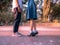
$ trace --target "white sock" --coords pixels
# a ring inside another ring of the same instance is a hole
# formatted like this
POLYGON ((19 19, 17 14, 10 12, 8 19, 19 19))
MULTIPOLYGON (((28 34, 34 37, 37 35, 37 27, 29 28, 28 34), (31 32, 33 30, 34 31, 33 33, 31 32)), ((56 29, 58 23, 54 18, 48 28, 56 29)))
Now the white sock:
POLYGON ((38 32, 35 30, 33 30, 33 32, 38 32))
POLYGON ((36 32, 36 30, 32 30, 31 32, 30 30, 30 34, 32 32, 36 32))

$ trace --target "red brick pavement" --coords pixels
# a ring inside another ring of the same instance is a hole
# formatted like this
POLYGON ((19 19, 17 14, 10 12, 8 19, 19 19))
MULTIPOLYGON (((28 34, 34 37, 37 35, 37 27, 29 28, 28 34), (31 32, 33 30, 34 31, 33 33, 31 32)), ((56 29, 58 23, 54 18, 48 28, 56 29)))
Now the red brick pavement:
MULTIPOLYGON (((39 24, 41 25, 37 26, 37 31, 38 29, 39 33, 38 35, 44 35, 42 36, 29 37, 25 36, 21 37, 13 37, 12 35, 13 31, 12 33, 13 29, 13 26, 0 26, 0 45, 60 45, 60 25, 56 24, 55 26, 51 24, 47 25, 49 24, 45 25, 47 24, 39 24), (49 36, 46 36, 47 35, 49 36), (53 35, 55 36, 52 36, 53 35)), ((19 28, 19 32, 23 33, 25 35, 29 34, 30 28, 31 27, 24 25, 26 26, 20 26, 19 28)))
MULTIPOLYGON (((53 23, 44 23, 46 24, 43 23, 38 25, 37 23, 37 29, 39 33, 38 35, 60 35, 60 23, 55 23, 57 24, 53 23)), ((13 31, 13 26, 0 26, 0 36, 8 36, 12 35, 13 31)), ((22 25, 24 26, 19 26, 19 32, 20 32, 26 35, 29 34, 30 30, 30 29, 29 25, 22 25)))

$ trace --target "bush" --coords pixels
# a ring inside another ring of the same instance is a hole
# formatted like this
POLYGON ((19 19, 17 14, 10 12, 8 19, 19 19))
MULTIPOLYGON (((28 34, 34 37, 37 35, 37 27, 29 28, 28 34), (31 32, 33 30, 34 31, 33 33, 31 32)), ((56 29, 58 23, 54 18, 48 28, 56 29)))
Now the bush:
POLYGON ((52 14, 54 18, 54 19, 58 19, 59 21, 60 15, 60 5, 56 4, 53 8, 52 14))

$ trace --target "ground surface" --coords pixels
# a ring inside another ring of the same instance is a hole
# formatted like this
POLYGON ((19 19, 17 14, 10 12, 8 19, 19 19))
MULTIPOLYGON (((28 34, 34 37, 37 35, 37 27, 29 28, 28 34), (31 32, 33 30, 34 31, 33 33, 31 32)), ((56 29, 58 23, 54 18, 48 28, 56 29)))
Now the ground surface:
POLYGON ((25 35, 31 34, 28 32, 30 32, 30 28, 29 25, 27 25, 19 26, 19 32, 20 32, 26 36, 16 37, 17 36, 12 36, 13 32, 13 25, 11 26, 0 26, 0 45, 60 45, 60 24, 52 24, 54 25, 50 24, 39 24, 41 25, 37 25, 37 31, 40 33, 38 35, 34 37, 29 37, 25 35))

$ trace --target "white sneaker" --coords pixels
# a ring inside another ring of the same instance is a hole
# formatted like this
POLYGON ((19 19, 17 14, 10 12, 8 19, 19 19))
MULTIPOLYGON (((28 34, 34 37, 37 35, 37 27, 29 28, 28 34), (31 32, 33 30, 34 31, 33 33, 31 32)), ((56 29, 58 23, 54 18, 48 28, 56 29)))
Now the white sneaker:
POLYGON ((17 32, 12 35, 13 36, 23 36, 21 33, 17 32))

